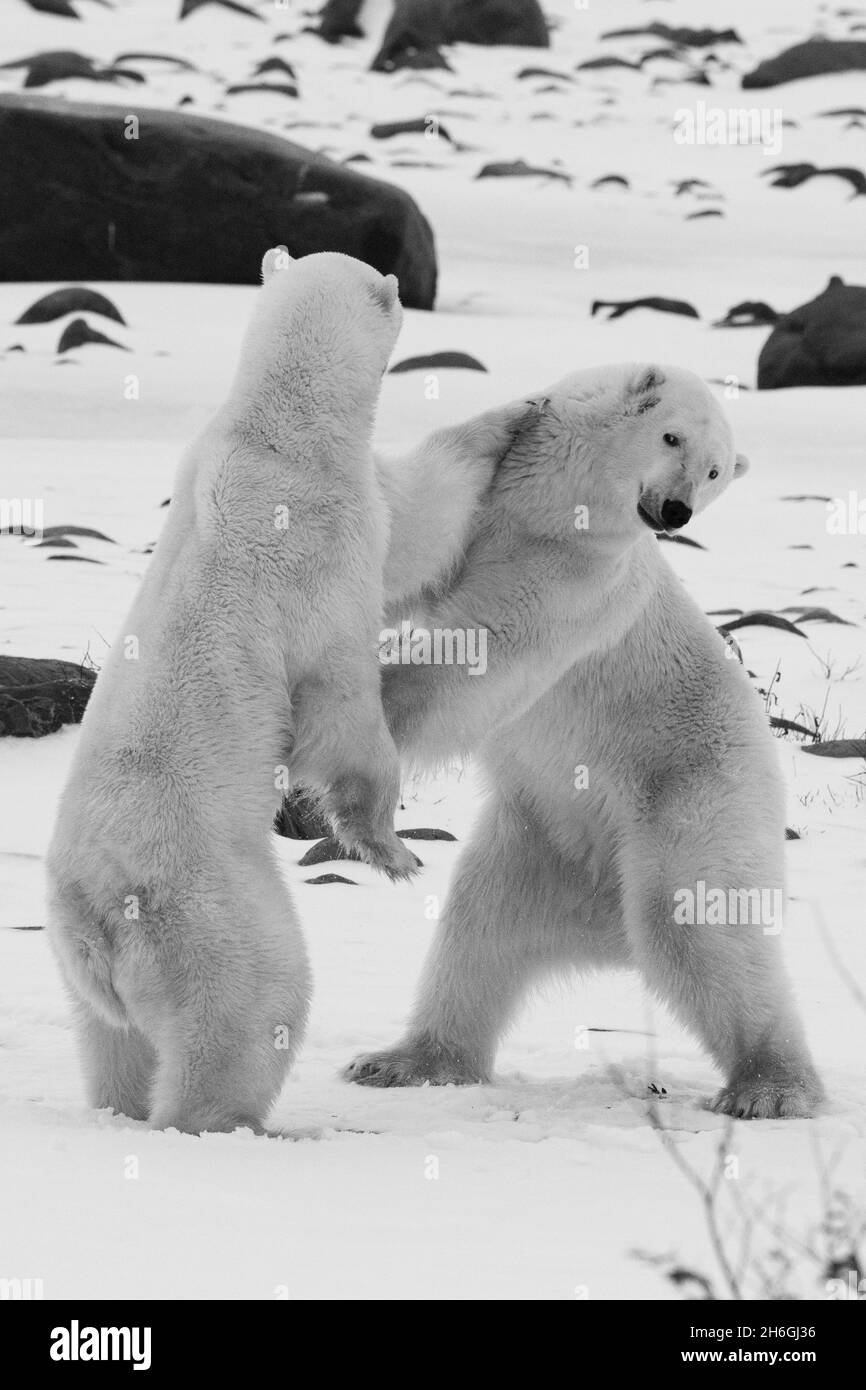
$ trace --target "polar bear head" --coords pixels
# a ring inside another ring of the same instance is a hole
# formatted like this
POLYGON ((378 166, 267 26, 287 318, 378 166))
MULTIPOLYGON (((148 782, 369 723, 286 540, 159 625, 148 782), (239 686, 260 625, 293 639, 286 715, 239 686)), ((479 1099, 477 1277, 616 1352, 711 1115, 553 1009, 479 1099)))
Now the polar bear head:
POLYGON ((622 364, 589 369, 569 375, 543 393, 538 421, 506 459, 500 471, 499 486, 507 495, 519 485, 520 499, 513 497, 514 510, 534 518, 545 535, 566 530, 572 510, 586 509, 587 529, 628 541, 647 532, 680 529, 749 467, 746 459, 735 450, 731 428, 717 401, 701 379, 680 367, 622 364))
POLYGON ((622 461, 627 479, 638 481, 638 494, 635 510, 642 523, 655 531, 680 529, 749 467, 746 458, 736 452, 729 423, 704 381, 682 368, 640 366, 627 377, 624 390, 625 419, 617 433, 622 439, 622 461))
POLYGON ((243 397, 269 398, 274 416, 307 403, 313 411, 339 413, 342 405, 348 417, 357 406, 374 407, 379 385, 400 331, 402 316, 396 276, 383 275, 365 263, 339 253, 318 253, 294 259, 283 246, 268 250, 262 262, 262 283, 241 352, 236 385, 243 397))

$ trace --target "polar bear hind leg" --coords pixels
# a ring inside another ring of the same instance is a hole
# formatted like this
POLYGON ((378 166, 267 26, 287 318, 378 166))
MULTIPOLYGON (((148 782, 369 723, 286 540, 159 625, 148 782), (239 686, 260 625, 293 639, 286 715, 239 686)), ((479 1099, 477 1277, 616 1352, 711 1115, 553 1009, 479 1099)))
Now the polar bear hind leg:
POLYGON ((156 1053, 144 1035, 132 1025, 124 1028, 108 1022, 96 1013, 88 1003, 80 1000, 76 1006, 76 1030, 89 1103, 93 1108, 110 1110, 134 1120, 146 1120, 150 1114, 152 1085, 157 1063, 156 1053))
POLYGON ((554 972, 574 968, 627 964, 625 937, 615 929, 622 916, 613 874, 600 881, 588 857, 584 864, 585 884, 578 864, 565 864, 522 809, 497 797, 487 807, 458 866, 440 926, 426 962, 407 1038, 390 1050, 358 1056, 345 1071, 346 1079, 370 1086, 469 1084, 490 1081, 497 1045, 531 986, 554 972))
MULTIPOLYGON (((235 871, 229 888, 175 892, 171 908, 156 911, 143 893, 140 916, 133 922, 92 908, 87 917, 55 918, 55 939, 65 979, 73 996, 76 1028, 90 1103, 164 1129, 173 1128, 190 1134, 248 1126, 259 1132, 298 1048, 306 1020, 309 998, 309 973, 303 940, 285 888, 269 861, 235 871)), ((211 865, 210 884, 219 877, 211 865)))
POLYGON ((216 907, 220 924, 233 924, 233 936, 199 934, 193 921, 179 935, 180 944, 159 984, 158 992, 151 992, 139 969, 129 1010, 155 1043, 159 1059, 154 1085, 150 1120, 152 1127, 194 1133, 248 1127, 261 1134, 269 1108, 277 1097, 303 1035, 309 1004, 309 973, 303 940, 290 903, 279 885, 262 885, 252 922, 249 906, 244 910, 239 899, 216 907))
POLYGON ((726 895, 758 884, 771 902, 782 898, 781 845, 759 849, 767 830, 758 816, 720 796, 725 808, 717 821, 705 813, 702 820, 677 797, 668 810, 657 804, 652 822, 621 838, 620 851, 626 926, 636 964, 650 988, 703 1042, 723 1073, 726 1082, 712 1104, 715 1110, 741 1118, 811 1116, 824 1095, 810 1058, 783 965, 778 936, 782 922, 678 922, 675 917, 675 895, 684 889, 698 897, 700 880, 708 889, 720 887, 726 895), (737 847, 746 843, 758 847, 746 856, 737 847), (737 833, 725 835, 732 825, 737 833))

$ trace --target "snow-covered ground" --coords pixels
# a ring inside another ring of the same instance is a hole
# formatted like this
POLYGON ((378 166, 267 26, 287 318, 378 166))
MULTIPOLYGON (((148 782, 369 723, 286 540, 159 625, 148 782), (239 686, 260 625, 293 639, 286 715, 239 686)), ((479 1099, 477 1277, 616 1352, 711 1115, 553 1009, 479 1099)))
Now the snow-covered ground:
MULTIPOLYGON (((795 1257, 785 1287, 803 1297, 827 1296, 820 1266, 799 1255, 794 1240, 819 1243, 829 1187, 864 1209, 866 1126, 863 1073, 866 973, 866 779, 863 762, 807 757, 791 739, 778 744, 790 789, 790 906, 784 935, 789 961, 830 1098, 818 1120, 726 1125, 702 1106, 718 1081, 701 1050, 624 975, 558 983, 534 998, 501 1052, 496 1086, 376 1092, 343 1084, 338 1069, 356 1053, 397 1037, 461 845, 419 845, 426 867, 415 883, 394 887, 352 864, 356 887, 307 885, 298 844, 280 839, 277 849, 305 927, 316 979, 308 1040, 272 1117, 280 1126, 320 1131, 318 1141, 166 1134, 85 1108, 66 1004, 45 939, 42 857, 78 730, 0 744, 0 1276, 42 1278, 46 1297, 667 1299, 681 1296, 669 1269, 693 1268, 724 1290, 697 1195, 669 1152, 708 1176, 721 1153, 735 1157, 719 1187, 723 1230, 734 1250, 754 1208, 758 1253, 780 1245, 795 1257), (651 1123, 651 1090, 669 1138, 667 1147, 651 1123)), ((119 0, 113 10, 81 0, 82 24, 15 9, 0 59, 71 46, 104 61, 136 49, 180 54, 202 71, 171 76, 154 63, 135 90, 71 80, 51 87, 73 98, 172 105, 189 92, 197 110, 269 126, 339 159, 362 150, 373 159, 364 169, 408 188, 434 225, 443 274, 437 313, 408 313, 397 357, 451 348, 477 355, 489 372, 442 371, 438 400, 426 399, 423 373, 385 378, 378 437, 389 448, 592 362, 644 359, 678 362, 728 386, 727 408, 753 470, 688 531, 707 549, 666 545, 665 555, 706 610, 825 606, 849 625, 807 621, 808 640, 768 627, 736 633, 749 666, 775 714, 819 722, 826 736, 866 733, 866 545, 862 534, 831 535, 824 500, 864 491, 864 389, 754 392, 756 358, 768 330, 711 327, 735 302, 761 299, 784 311, 820 292, 831 274, 862 282, 866 201, 832 178, 791 190, 769 188, 761 172, 778 161, 863 165, 866 131, 816 114, 862 101, 863 74, 801 81, 766 93, 740 92, 737 74, 817 28, 842 37, 850 20, 786 3, 610 3, 581 10, 564 0, 546 0, 559 23, 550 52, 457 48, 449 72, 374 75, 366 71, 386 7, 374 0, 370 38, 330 49, 312 34, 271 42, 300 28, 303 4, 261 5, 266 24, 207 7, 178 25, 176 0, 119 0), (546 92, 547 79, 516 79, 526 65, 570 72, 587 57, 640 54, 655 40, 599 40, 602 30, 653 21, 737 27, 746 47, 723 46, 713 87, 652 82, 681 64, 586 71, 546 92), (755 106, 783 112, 782 148, 681 146, 671 138, 677 111, 697 105, 755 106), (297 67, 300 100, 222 94, 274 51, 297 67), (611 323, 590 316, 591 301, 649 295, 690 299, 700 320, 639 311, 611 323), (371 123, 421 115, 437 117, 463 149, 418 135, 374 142, 371 123), (567 172, 574 179, 475 180, 484 162, 517 159, 567 172), (674 181, 703 177, 722 199, 674 196, 674 181), (630 188, 589 186, 611 172, 629 178, 630 188), (703 207, 722 207, 725 217, 687 220, 703 207)), ((93 321, 130 351, 90 346, 55 358, 61 325, 11 326, 48 285, 0 284, 0 494, 44 499, 45 523, 92 526, 113 538, 62 551, 0 536, 0 652, 103 661, 159 532, 179 452, 224 395, 253 288, 104 284, 129 326, 93 321)), ((407 789, 398 825, 438 826, 464 840, 479 806, 472 769, 407 789)), ((0 91, 16 87, 21 73, 4 71, 0 91)))

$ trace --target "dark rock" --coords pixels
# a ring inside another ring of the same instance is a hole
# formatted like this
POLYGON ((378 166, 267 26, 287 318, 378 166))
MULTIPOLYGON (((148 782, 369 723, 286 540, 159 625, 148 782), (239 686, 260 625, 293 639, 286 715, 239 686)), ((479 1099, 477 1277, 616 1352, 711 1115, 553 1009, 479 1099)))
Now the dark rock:
POLYGON ((80 19, 81 17, 73 7, 69 0, 25 0, 29 7, 35 11, 61 17, 80 19))
POLYGON ((704 209, 706 210, 697 211, 687 214, 684 220, 695 220, 713 217, 724 217, 725 213, 719 209, 704 209))
POLYGON ((58 524, 42 528, 41 536, 47 540, 64 537, 73 536, 96 539, 112 544, 117 544, 114 540, 98 530, 92 528, 73 525, 62 525, 58 524))
POLYGON ((278 95, 297 98, 299 94, 296 86, 286 83, 271 83, 259 82, 253 83, 234 84, 226 89, 226 95, 234 95, 255 92, 270 92, 278 95))
POLYGON ((307 850, 298 863, 300 867, 311 867, 327 862, 334 862, 348 860, 360 862, 360 857, 357 852, 347 850, 335 839, 329 836, 320 840, 307 850))
POLYGON ((373 138, 379 140, 389 139, 402 134, 420 134, 428 138, 432 136, 453 144, 452 137, 438 121, 432 121, 424 117, 401 121, 375 124, 371 128, 370 133, 373 138))
POLYGON ((811 622, 822 622, 837 625, 855 626, 852 622, 842 618, 824 606, 800 608, 796 606, 783 610, 796 613, 798 623, 811 622))
POLYGON ((453 72, 452 66, 437 47, 428 47, 418 48, 410 44, 395 54, 384 59, 377 67, 375 63, 370 66, 373 71, 392 72, 404 69, 427 70, 437 69, 453 72))
POLYGON ((856 120, 866 118, 866 108, 860 107, 850 107, 846 108, 838 108, 818 113, 819 117, 826 118, 849 118, 856 120))
POLYGON ((0 94, 0 264, 8 280, 151 280, 204 283, 258 283, 260 260, 267 247, 285 243, 295 257, 322 250, 342 251, 398 277, 402 302, 409 308, 433 308, 437 269, 432 229, 410 196, 402 190, 368 177, 270 133, 174 110, 142 110, 140 139, 126 139, 127 108, 67 102, 36 95, 0 94), (303 191, 328 194, 328 204, 306 204, 295 197, 303 191))
POLYGON ((769 175, 776 175, 771 181, 772 186, 788 188, 798 187, 816 176, 837 176, 851 184, 854 197, 866 194, 866 175, 860 170, 851 166, 843 166, 820 168, 807 162, 775 166, 763 172, 769 175))
POLYGON ((75 51, 66 50, 43 52, 3 63, 0 68, 5 69, 27 68, 25 87, 38 87, 53 81, 69 77, 95 78, 97 70, 92 59, 75 51))
POLYGON ((89 557, 76 555, 51 555, 46 558, 50 561, 65 561, 83 563, 90 563, 98 565, 102 565, 103 561, 89 557))
POLYGON ((25 58, 10 61, 0 66, 5 69, 27 68, 27 75, 24 84, 25 88, 41 87, 55 81, 67 78, 76 78, 104 82, 114 82, 124 78, 139 82, 146 81, 142 75, 130 69, 96 66, 90 58, 74 51, 58 50, 35 54, 25 58))
POLYGON ((55 731, 65 724, 80 722, 96 677, 96 671, 68 661, 18 657, 0 655, 0 736, 38 737, 55 731))
POLYGON ((648 62, 661 59, 668 61, 673 60, 682 61, 685 56, 678 47, 669 47, 655 48, 644 52, 638 60, 638 62, 641 68, 648 62))
POLYGON ((798 734, 804 737, 812 739, 817 737, 816 730, 800 723, 781 716, 769 715, 769 721, 771 728, 780 730, 785 733, 798 734))
POLYGON ((180 70, 193 72, 198 70, 195 64, 185 59, 179 57, 152 52, 139 52, 127 52, 119 55, 115 58, 113 66, 117 66, 129 61, 148 62, 163 62, 173 64, 180 70))
POLYGON ((58 343, 57 350, 57 355, 87 344, 108 345, 128 352, 128 348, 96 330, 91 328, 85 319, 78 318, 71 321, 64 330, 58 343))
POLYGON ((20 325, 49 322, 73 312, 87 312, 99 314, 125 326, 125 321, 116 307, 107 297, 91 289, 78 286, 72 286, 54 291, 34 302, 15 322, 20 325))
POLYGON ((604 39, 654 35, 674 44, 686 47, 706 47, 721 43, 742 43, 741 39, 734 29, 714 30, 709 28, 697 29, 686 27, 672 27, 662 22, 654 22, 645 26, 608 31, 600 35, 604 39))
POLYGON ((523 80, 533 78, 547 78, 569 83, 573 83, 574 79, 570 74, 541 67, 527 67, 520 70, 516 75, 518 80, 523 80))
POLYGON ((618 67, 638 71, 642 70, 640 63, 633 63, 615 56, 602 56, 597 58, 584 61, 577 65, 577 70, 598 70, 618 67))
POLYGON ((746 301, 731 307, 724 318, 715 322, 713 327, 747 327, 776 324, 780 316, 772 307, 761 301, 746 301))
POLYGON ((827 740, 802 746, 802 751, 816 756, 834 758, 866 758, 866 739, 853 739, 827 740))
POLYGON ((389 374, 399 374, 415 370, 448 369, 458 368, 486 372, 487 368, 477 359, 465 353, 453 351, 445 351, 432 354, 404 359, 390 368, 389 374))
POLYGON ((779 319, 761 351, 758 362, 757 386, 761 390, 801 386, 839 386, 866 385, 866 287, 845 285, 839 276, 833 276, 822 294, 779 319))
POLYGON ((297 75, 291 64, 279 57, 271 57, 258 63, 255 69, 255 76, 260 76, 267 72, 274 71, 278 71, 296 81, 297 75))
POLYGON ((591 308, 592 318, 602 309, 611 309, 607 322, 616 319, 635 309, 645 308, 699 319, 698 311, 689 302, 658 297, 648 297, 627 301, 594 301, 591 308))
POLYGON ((484 165, 477 175, 476 179, 492 177, 502 178, 509 177, 545 177, 563 181, 570 186, 573 181, 569 175, 561 171, 553 169, 531 166, 521 159, 509 162, 495 162, 484 165))
POLYGON ((310 884, 316 885, 337 884, 345 884, 357 886, 356 881, 349 879, 337 874, 329 873, 304 881, 310 884))
POLYGON ((401 839, 409 840, 456 842, 456 837, 449 832, 440 829, 420 828, 410 828, 406 829, 399 829, 395 832, 401 839))
POLYGON ((485 46, 506 45, 549 47, 549 37, 543 13, 536 0, 395 0, 394 11, 384 35, 381 47, 372 64, 373 71, 390 71, 404 64, 401 59, 408 53, 436 53, 441 46, 456 43, 468 43, 485 46))
POLYGON ((264 21, 264 17, 238 0, 182 0, 181 10, 178 19, 182 20, 199 9, 210 4, 218 5, 222 8, 259 20, 264 21))
POLYGON ((543 12, 536 0, 450 0, 445 6, 451 37, 443 42, 459 42, 487 46, 507 45, 533 47, 549 47, 549 34, 543 12))
POLYGON ((364 32, 357 20, 363 6, 363 0, 328 0, 319 14, 319 25, 316 31, 325 41, 332 43, 338 42, 344 37, 364 37, 364 32))
POLYGON ((866 41, 814 38, 785 50, 774 58, 766 60, 750 73, 743 75, 741 84, 744 89, 764 89, 811 76, 866 69, 866 41))
POLYGON ((758 626, 774 628, 807 639, 807 634, 803 632, 793 623, 781 616, 772 612, 763 610, 755 610, 746 613, 727 622, 720 627, 719 631, 726 633, 745 627, 758 626))
POLYGON ((293 788, 284 798, 281 806, 275 817, 274 830, 280 836, 296 839, 316 839, 331 837, 331 828, 327 819, 322 813, 316 798, 309 792, 302 788, 293 788))
MULTIPOLYGON (((298 862, 300 867, 309 867, 328 862, 347 861, 362 862, 360 854, 353 850, 347 850, 334 838, 329 835, 310 848, 298 862)), ((423 867, 423 863, 417 856, 413 855, 414 860, 417 867, 423 867)))

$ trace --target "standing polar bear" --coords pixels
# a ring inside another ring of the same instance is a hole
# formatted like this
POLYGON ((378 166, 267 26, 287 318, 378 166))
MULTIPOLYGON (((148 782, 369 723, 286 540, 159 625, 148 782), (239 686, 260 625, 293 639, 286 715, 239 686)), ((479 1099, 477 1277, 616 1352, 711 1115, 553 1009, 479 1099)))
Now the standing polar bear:
MULTIPOLYGON (((49 853, 50 937, 74 1003, 90 1103, 185 1132, 261 1126, 297 1050, 308 1013, 310 982, 304 946, 291 901, 274 863, 269 833, 284 778, 314 789, 345 846, 395 879, 415 872, 416 860, 392 829, 400 765, 382 713, 378 651, 389 515, 406 524, 399 492, 411 478, 413 499, 430 475, 449 480, 448 527, 421 543, 411 562, 447 571, 499 461, 534 411, 525 401, 432 436, 400 464, 400 484, 378 481, 370 443, 381 380, 402 322, 396 280, 340 254, 324 253, 294 261, 279 247, 263 258, 263 281, 229 398, 181 464, 165 529, 131 612, 94 688, 49 853)), ((386 573, 399 592, 405 580, 390 561, 386 573)))
MULTIPOLYGON (((424 767, 475 752, 491 793, 462 858, 428 959, 406 1038, 388 1051, 359 1057, 347 1070, 349 1079, 372 1086, 489 1081, 498 1042, 531 984, 562 968, 636 968, 651 989, 700 1038, 724 1075, 714 1108, 741 1117, 810 1114, 822 1096, 783 968, 779 940, 784 874, 783 792, 773 741, 753 689, 662 556, 653 532, 685 524, 745 468, 723 414, 700 379, 677 368, 615 367, 576 373, 550 389, 536 423, 521 436, 499 468, 459 565, 437 585, 425 574, 388 617, 432 629, 484 628, 488 633, 488 669, 484 679, 470 679, 465 666, 388 666, 382 693, 389 726, 403 755, 424 767)), ((391 568, 407 563, 413 537, 394 534, 391 568)))
POLYGON ((261 1125, 300 1040, 308 1010, 309 976, 303 941, 268 842, 281 770, 317 789, 343 843, 394 878, 414 872, 414 858, 393 831, 400 768, 381 710, 375 636, 380 628, 387 516, 375 477, 370 443, 380 383, 402 322, 396 280, 340 254, 314 255, 294 263, 281 248, 267 253, 258 298, 229 398, 181 463, 165 530, 124 627, 95 686, 49 852, 51 938, 75 1006, 91 1103, 189 1132, 261 1125))

